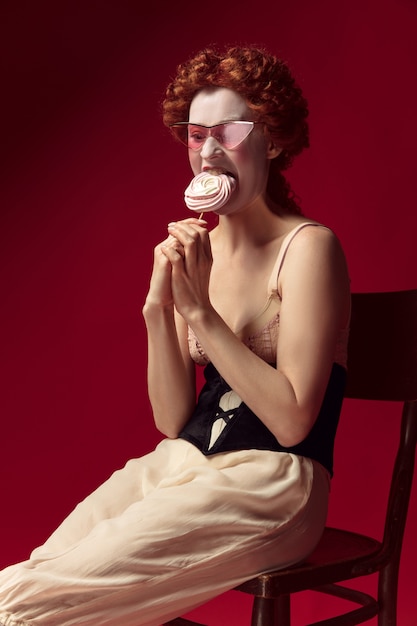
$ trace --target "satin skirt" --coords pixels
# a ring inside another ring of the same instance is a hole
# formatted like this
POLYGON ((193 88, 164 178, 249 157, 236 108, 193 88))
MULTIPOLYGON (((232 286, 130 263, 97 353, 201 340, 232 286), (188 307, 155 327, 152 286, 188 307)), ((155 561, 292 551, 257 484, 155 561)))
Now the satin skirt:
POLYGON ((253 450, 222 453, 207 457, 187 441, 165 439, 149 455, 131 460, 81 503, 74 510, 43 545, 35 549, 28 560, 8 567, 0 573, 0 623, 6 626, 157 626, 196 607, 259 573, 290 565, 305 558, 315 547, 322 533, 326 519, 329 489, 329 474, 319 463, 287 453, 253 450))

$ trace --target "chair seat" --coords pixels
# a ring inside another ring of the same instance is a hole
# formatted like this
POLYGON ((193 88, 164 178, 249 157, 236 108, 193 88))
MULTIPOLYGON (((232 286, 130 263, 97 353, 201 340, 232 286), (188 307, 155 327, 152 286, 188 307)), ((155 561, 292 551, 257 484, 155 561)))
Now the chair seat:
POLYGON ((379 569, 384 563, 381 543, 364 535, 330 527, 326 527, 320 542, 312 554, 305 560, 300 563, 284 569, 262 574, 234 588, 242 592, 265 598, 272 598, 280 594, 285 594, 332 583, 350 578, 369 574, 379 569))
MULTIPOLYGON (((284 569, 262 574, 237 586, 235 590, 264 598, 275 598, 282 595, 335 583, 354 577, 366 575, 376 571, 384 564, 385 560, 382 556, 382 546, 380 542, 367 536, 339 529, 326 527, 318 545, 312 554, 306 559, 300 563, 284 569)), ((196 622, 190 621, 183 618, 176 618, 163 626, 203 626, 196 622)), ((355 599, 356 592, 352 592, 351 600, 355 599)))

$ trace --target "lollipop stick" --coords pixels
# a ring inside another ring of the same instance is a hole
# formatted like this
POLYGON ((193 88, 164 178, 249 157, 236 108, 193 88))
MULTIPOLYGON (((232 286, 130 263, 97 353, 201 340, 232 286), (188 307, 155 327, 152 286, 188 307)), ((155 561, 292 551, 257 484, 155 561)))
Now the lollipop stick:
POLYGON ((200 221, 203 217, 204 213, 205 212, 201 212, 199 218, 200 221))

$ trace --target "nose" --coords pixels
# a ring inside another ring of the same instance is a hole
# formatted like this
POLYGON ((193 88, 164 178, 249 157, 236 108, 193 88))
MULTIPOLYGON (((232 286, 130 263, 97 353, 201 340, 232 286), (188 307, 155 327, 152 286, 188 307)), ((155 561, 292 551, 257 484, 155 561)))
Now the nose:
POLYGON ((208 136, 201 148, 200 153, 201 158, 205 159, 209 159, 215 157, 219 154, 221 154, 222 150, 220 143, 212 136, 208 136))

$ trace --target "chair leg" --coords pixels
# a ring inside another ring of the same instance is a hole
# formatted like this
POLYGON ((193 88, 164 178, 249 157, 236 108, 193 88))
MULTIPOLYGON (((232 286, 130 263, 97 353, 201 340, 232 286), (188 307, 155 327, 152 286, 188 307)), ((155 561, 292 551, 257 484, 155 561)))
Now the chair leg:
POLYGON ((290 626, 290 595, 283 595, 275 599, 259 597, 255 597, 253 603, 252 617, 251 626, 290 626))
POLYGON ((397 622, 397 604, 398 582, 398 573, 399 568, 398 563, 393 563, 382 569, 379 574, 379 579, 378 600, 380 607, 378 615, 378 626, 396 626, 397 622))

